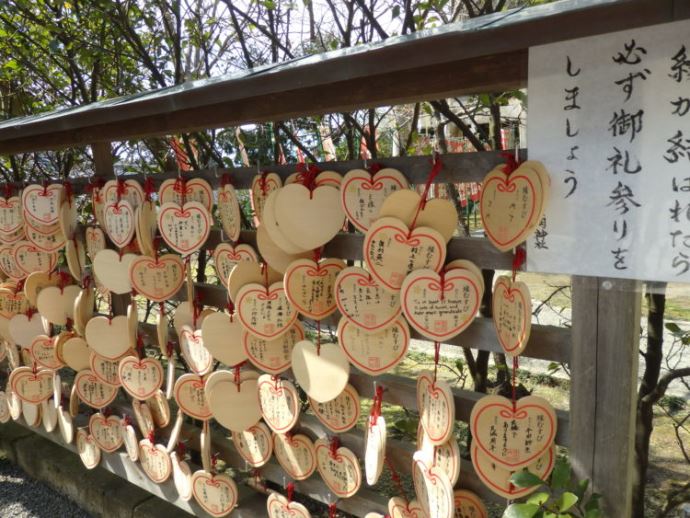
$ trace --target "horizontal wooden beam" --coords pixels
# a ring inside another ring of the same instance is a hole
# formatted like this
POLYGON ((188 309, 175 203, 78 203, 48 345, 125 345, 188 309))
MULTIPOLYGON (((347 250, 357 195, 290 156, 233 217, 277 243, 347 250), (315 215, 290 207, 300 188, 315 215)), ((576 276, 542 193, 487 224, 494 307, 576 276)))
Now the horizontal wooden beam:
MULTIPOLYGON (((506 163, 504 152, 494 151, 482 151, 478 152, 439 154, 443 166, 437 176, 432 179, 433 184, 473 182, 481 182, 486 174, 497 166, 506 163)), ((262 171, 275 172, 284 179, 296 171, 296 164, 281 165, 277 164, 258 164, 252 167, 201 169, 183 173, 184 179, 201 178, 207 180, 213 187, 217 188, 223 176, 227 175, 235 189, 248 189, 255 175, 262 171)), ((421 185, 426 183, 432 164, 432 156, 402 156, 377 159, 369 162, 368 166, 375 162, 384 167, 390 167, 400 170, 412 185, 421 185)), ((364 160, 318 162, 313 165, 324 171, 329 170, 344 174, 351 170, 364 168, 364 160)), ((75 194, 85 194, 92 177, 71 178, 72 189, 75 194)), ((176 171, 166 171, 148 177, 157 188, 165 180, 177 178, 180 173, 176 171)), ((139 174, 127 175, 121 177, 143 184, 147 176, 139 174)), ((522 160, 527 159, 527 149, 520 149, 518 157, 522 160)), ((22 184, 14 183, 15 188, 23 188, 22 184)))
POLYGON ((299 58, 293 62, 239 73, 225 78, 214 78, 129 97, 104 101, 91 106, 14 120, 0 124, 0 153, 8 154, 83 145, 98 141, 126 140, 255 122, 288 119, 296 117, 482 92, 503 91, 526 86, 528 50, 531 46, 667 22, 690 16, 680 2, 672 0, 574 0, 498 13, 370 45, 299 58))
MULTIPOLYGON (((532 325, 529 344, 523 355, 527 357, 561 363, 569 362, 571 349, 570 345, 571 333, 569 329, 554 326, 532 325)), ((461 346, 498 353, 503 352, 497 340, 495 329, 491 318, 479 317, 475 318, 472 324, 461 334, 445 342, 450 345, 461 346)), ((196 293, 200 295, 202 304, 222 309, 227 306, 227 291, 223 286, 195 283, 196 293)), ((336 329, 340 316, 337 312, 321 322, 324 329, 329 328, 336 329)), ((186 300, 186 288, 183 287, 173 300, 186 300)), ((419 340, 429 341, 418 333, 412 329, 412 337, 419 340)))

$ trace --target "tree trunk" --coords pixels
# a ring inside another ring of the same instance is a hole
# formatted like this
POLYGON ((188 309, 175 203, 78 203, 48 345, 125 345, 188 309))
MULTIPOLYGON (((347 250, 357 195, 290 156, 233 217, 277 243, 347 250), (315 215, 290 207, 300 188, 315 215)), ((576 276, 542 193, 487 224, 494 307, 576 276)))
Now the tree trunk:
POLYGON ((633 489, 633 518, 644 518, 644 511, 646 480, 649 461, 649 451, 650 439, 653 429, 653 409, 656 398, 645 398, 658 386, 663 352, 664 313, 665 307, 665 283, 655 283, 653 293, 649 289, 651 285, 647 284, 647 291, 645 295, 648 305, 647 321, 648 327, 647 346, 645 354, 645 368, 638 396, 635 443, 635 459, 633 489))
MULTIPOLYGON (((476 363, 476 371, 473 376, 474 386, 474 391, 486 393, 488 384, 488 365, 490 354, 488 351, 480 350, 477 354, 476 363)), ((492 318, 492 290, 494 274, 494 270, 481 270, 486 288, 481 302, 480 311, 480 316, 492 318)))

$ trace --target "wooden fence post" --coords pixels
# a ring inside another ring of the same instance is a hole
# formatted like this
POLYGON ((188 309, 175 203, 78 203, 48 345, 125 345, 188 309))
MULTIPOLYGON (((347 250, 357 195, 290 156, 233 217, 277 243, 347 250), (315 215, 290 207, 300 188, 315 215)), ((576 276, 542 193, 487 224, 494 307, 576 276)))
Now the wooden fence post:
POLYGON ((627 518, 631 516, 637 377, 639 357, 641 285, 638 281, 574 276, 572 282, 572 309, 573 349, 571 354, 570 455, 576 475, 580 478, 590 478, 594 491, 603 494, 604 515, 611 518, 627 518))
MULTIPOLYGON (((94 160, 95 176, 103 178, 106 181, 115 178, 114 165, 111 144, 108 142, 96 142, 91 145, 94 160)), ((130 302, 131 298, 130 294, 125 294, 119 295, 111 294, 111 298, 112 310, 114 315, 126 315, 128 306, 130 302)))

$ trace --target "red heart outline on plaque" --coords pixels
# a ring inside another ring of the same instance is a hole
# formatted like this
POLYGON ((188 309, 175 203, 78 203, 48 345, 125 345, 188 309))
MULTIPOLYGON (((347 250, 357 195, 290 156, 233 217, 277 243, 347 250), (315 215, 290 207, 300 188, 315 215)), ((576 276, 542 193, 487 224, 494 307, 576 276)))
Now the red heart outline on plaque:
POLYGON ((217 194, 217 202, 218 216, 222 226, 227 235, 230 240, 235 242, 239 239, 241 228, 241 219, 239 203, 235 189, 232 185, 227 184, 218 189, 217 194))
POLYGON ((490 518, 483 502, 477 495, 470 491, 461 489, 454 490, 454 504, 457 512, 464 513, 459 516, 471 516, 475 518, 490 518))
POLYGON ((8 198, 0 197, 0 231, 4 234, 11 234, 21 229, 23 224, 22 209, 20 197, 15 196, 8 198))
POLYGON ((277 376, 291 367, 291 354, 295 344, 303 340, 305 336, 303 327, 298 319, 295 323, 287 332, 276 339, 270 340, 266 340, 258 338, 247 331, 243 329, 242 336, 242 343, 246 356, 252 364, 263 371, 277 376))
POLYGON ((270 340, 277 338, 287 332, 297 319, 297 311, 290 303, 283 286, 283 282, 279 281, 268 287, 253 283, 247 284, 240 289, 237 295, 236 305, 237 315, 246 330, 259 338, 270 340), (277 311, 284 314, 283 320, 276 322, 271 321, 277 311), (255 324, 252 321, 252 314, 258 314, 255 324))
POLYGON ((378 376, 391 370, 403 360, 408 350, 410 339, 410 330, 404 319, 399 318, 388 327, 374 333, 365 332, 344 317, 339 322, 337 330, 338 342, 350 362, 361 371, 372 376, 378 376))
POLYGON ((203 378, 195 374, 189 373, 181 376, 175 381, 174 388, 174 397, 180 409, 187 415, 195 419, 206 421, 212 417, 211 411, 206 402, 205 389, 205 382, 203 378))
POLYGON ((313 413, 324 426, 336 434, 343 433, 353 428, 357 423, 359 419, 361 410, 359 394, 353 386, 348 384, 338 396, 327 402, 321 403, 309 397, 309 403, 313 413), (350 409, 349 415, 342 409, 350 409))
POLYGON ((256 424, 241 432, 232 431, 232 440, 238 452, 247 463, 256 468, 260 467, 266 464, 270 458, 273 452, 273 443, 271 431, 267 425, 261 421, 256 424), (248 444, 250 440, 253 444, 248 444))
POLYGON ((209 515, 216 517, 222 517, 227 515, 233 510, 237 503, 238 495, 237 487, 234 481, 226 475, 214 475, 203 470, 199 470, 194 473, 192 477, 192 491, 196 501, 209 515))
POLYGON ((13 258, 18 268, 27 276, 32 273, 38 271, 47 273, 53 271, 57 263, 57 254, 54 252, 47 252, 38 248, 34 244, 27 241, 19 241, 13 247, 13 258))
POLYGON ((34 184, 26 187, 22 192, 22 210, 28 217, 43 225, 52 225, 57 223, 59 218, 59 213, 63 189, 62 184, 53 184, 45 186, 34 184))
POLYGON ((250 190, 250 202, 252 210, 254 214, 253 218, 255 227, 261 224, 263 216, 263 210, 266 200, 270 193, 282 187, 282 179, 275 173, 262 173, 264 174, 255 175, 252 180, 250 190))
POLYGON ((299 402, 299 396, 295 387, 290 381, 274 377, 268 374, 264 374, 259 377, 257 390, 262 417, 274 433, 286 433, 292 429, 296 424, 299 418, 300 411, 299 402))
POLYGON ((378 212, 385 198, 394 191, 408 188, 409 184, 403 174, 394 169, 385 168, 372 175, 367 171, 360 169, 350 171, 343 177, 340 187, 341 203, 345 214, 349 221, 361 232, 366 233, 372 223, 378 216, 378 212))
POLYGON ((544 187, 538 173, 530 167, 520 167, 508 175, 499 166, 487 174, 483 181, 480 202, 480 214, 487 238, 493 243, 495 247, 504 252, 514 248, 525 240, 539 220, 544 208, 544 187), (527 198, 525 211, 520 211, 519 198, 527 198), (510 212, 510 208, 516 206, 516 209, 510 212))
POLYGON ((23 401, 32 404, 38 404, 45 400, 49 399, 53 394, 53 388, 54 372, 50 370, 41 370, 34 373, 30 367, 16 367, 10 374, 9 379, 9 383, 13 393, 23 401))
POLYGON ((104 203, 112 203, 119 199, 128 202, 133 209, 142 204, 145 198, 145 193, 141 185, 135 180, 125 180, 117 179, 107 181, 104 185, 102 191, 102 198, 104 203), (120 191, 118 196, 118 187, 120 191))
POLYGON ((92 373, 101 381, 107 384, 119 387, 121 384, 119 376, 119 360, 114 360, 103 357, 92 351, 91 352, 89 362, 92 373))
POLYGON ((172 472, 172 463, 169 455, 164 446, 160 444, 153 444, 147 439, 142 439, 139 443, 139 460, 144 471, 151 480, 159 484, 165 482, 170 476, 172 472))
POLYGON ((280 465, 288 474, 293 479, 298 481, 307 479, 313 474, 317 467, 316 454, 314 444, 308 436, 301 434, 274 434, 273 438, 274 442, 273 448, 276 459, 280 465), (297 470, 292 463, 297 460, 297 470))
POLYGON ((363 256, 369 270, 384 289, 394 292, 399 291, 404 279, 410 272, 418 269, 429 268, 435 271, 440 271, 445 260, 446 252, 446 241, 437 231, 429 227, 419 227, 410 229, 398 219, 390 217, 383 217, 374 222, 365 236, 363 247, 363 256))
POLYGON ((481 283, 471 271, 456 269, 440 274, 428 269, 412 271, 402 283, 400 295, 402 310, 407 320, 412 327, 425 337, 436 342, 445 342, 461 333, 472 323, 480 305, 482 296, 481 283))
POLYGON ((324 259, 318 263, 309 259, 298 259, 290 263, 284 275, 284 285, 287 298, 302 315, 315 320, 321 320, 335 312, 337 308, 334 295, 335 281, 338 275, 346 266, 341 259, 324 259))
POLYGON ((31 356, 36 363, 43 368, 55 370, 59 369, 64 365, 57 356, 53 337, 43 335, 39 335, 35 337, 30 346, 31 356))
POLYGON ((401 307, 398 293, 390 292, 382 288, 369 272, 360 267, 348 267, 341 271, 336 279, 334 290, 337 306, 341 314, 355 325, 368 332, 375 332, 388 327, 401 313, 401 307), (382 301, 378 304, 372 303, 371 301, 382 301))
POLYGON ((182 207, 174 203, 166 203, 161 206, 158 216, 158 226, 160 233, 164 240, 172 249, 185 256, 197 251, 207 241, 212 223, 209 211, 201 204, 197 202, 188 202, 182 207))
POLYGON ((132 241, 135 231, 135 217, 134 210, 131 204, 127 200, 122 200, 107 204, 104 209, 104 219, 106 232, 115 245, 119 248, 125 247, 132 241))
POLYGON ((442 445, 451 437, 455 418, 455 405, 452 390, 445 381, 438 379, 434 380, 434 374, 428 371, 422 371, 417 378, 417 406, 420 416, 420 421, 430 442, 435 445, 442 445), (433 422, 432 417, 441 415, 443 411, 445 419, 438 422, 433 422))
POLYGON ((428 518, 421 504, 416 499, 409 502, 405 499, 401 497, 393 497, 389 500, 387 508, 390 518, 428 518))
MULTIPOLYGON (((537 490, 540 486, 534 486, 523 488, 515 486, 509 481, 512 474, 519 470, 509 470, 492 461, 492 459, 482 453, 477 445, 473 444, 471 448, 471 458, 474 469, 479 479, 494 493, 504 498, 511 500, 521 498, 532 493, 537 490)), ((548 478, 554 466, 556 455, 555 445, 532 463, 525 468, 523 468, 536 475, 544 481, 548 478)))
POLYGON ((78 454, 84 465, 88 469, 93 469, 100 463, 101 455, 101 451, 93 436, 83 429, 77 431, 75 442, 78 454))
POLYGON ((501 276, 496 281, 492 301, 492 318, 496 329, 498 340, 505 353, 511 356, 519 356, 527 346, 531 329, 532 306, 530 293, 526 284, 519 281, 513 282, 509 276, 501 276), (516 329, 515 333, 510 329, 516 329))
POLYGON ((64 247, 66 243, 65 236, 58 225, 46 228, 41 228, 34 226, 27 220, 25 226, 26 239, 42 251, 50 253, 52 252, 56 252, 64 247))
POLYGON ((154 259, 147 256, 139 256, 130 263, 129 270, 129 276, 132 286, 138 293, 155 302, 163 302, 173 297, 181 288, 185 279, 185 265, 178 255, 167 254, 154 259))
POLYGON ((93 262, 97 253, 106 248, 106 242, 104 232, 98 227, 87 227, 85 230, 85 244, 87 253, 92 262, 93 262))
POLYGON ((340 447, 333 453, 330 442, 326 437, 315 441, 315 447, 317 464, 317 468, 322 478, 327 486, 334 494, 340 498, 348 498, 356 494, 361 486, 361 469, 357 457, 352 451, 345 447, 340 447), (345 480, 339 480, 339 474, 345 474, 345 480))
POLYGON ((453 489, 446 473, 437 467, 432 465, 428 465, 424 457, 417 452, 413 456, 413 467, 412 472, 414 487, 421 506, 428 516, 433 516, 439 518, 453 518, 454 514, 454 502, 453 489), (433 502, 437 505, 432 506, 433 502))
POLYGON ((288 501, 288 499, 279 493, 271 493, 267 500, 267 512, 269 518, 283 518, 287 517, 294 518, 311 518, 311 515, 307 509, 303 505, 298 502, 292 501, 288 501))
POLYGON ((141 401, 145 401, 154 395, 162 386, 164 374, 163 367, 157 359, 151 358, 145 358, 141 360, 134 356, 128 356, 119 361, 118 373, 122 387, 131 396, 141 401))
POLYGON ((239 244, 235 246, 229 243, 219 243, 213 251, 212 257, 213 263, 218 277, 224 285, 226 284, 230 273, 236 264, 241 261, 258 262, 258 257, 255 251, 250 245, 244 244, 239 244))
POLYGON ((205 375, 212 369, 213 363, 213 357, 203 344, 202 330, 198 330, 194 331, 190 325, 183 325, 180 330, 179 343, 181 352, 189 367, 198 375, 205 375))
POLYGON ((112 415, 107 417, 98 411, 89 418, 89 430, 91 435, 100 449, 108 453, 112 453, 118 449, 123 445, 123 438, 122 433, 123 429, 121 417, 112 415))
POLYGON ((557 427, 557 420, 555 412, 547 401, 537 396, 529 396, 518 399, 513 410, 513 403, 509 399, 499 396, 492 395, 483 397, 475 403, 470 416, 470 428, 473 436, 482 453, 486 455, 496 463, 510 470, 515 470, 528 465, 535 461, 551 447, 555 439, 557 427), (516 436, 514 432, 508 435, 505 448, 506 456, 501 456, 498 451, 493 451, 489 443, 489 433, 484 433, 493 428, 499 431, 505 429, 510 431, 512 422, 523 422, 534 430, 533 446, 531 451, 525 451, 524 437, 516 436), (545 428, 541 434, 537 433, 537 423, 540 420, 545 428), (538 440, 541 435, 542 439, 538 440))
POLYGON ((104 383, 89 370, 83 370, 76 374, 73 383, 78 397, 86 404, 98 410, 107 406, 115 399, 118 391, 118 387, 104 383), (98 397, 100 393, 103 397, 102 399, 98 397))
POLYGON ((182 201, 194 201, 200 203, 210 212, 213 202, 213 190, 207 181, 201 178, 192 178, 181 182, 177 179, 169 179, 164 181, 159 188, 159 202, 162 206, 165 203, 172 202, 182 206, 182 201))

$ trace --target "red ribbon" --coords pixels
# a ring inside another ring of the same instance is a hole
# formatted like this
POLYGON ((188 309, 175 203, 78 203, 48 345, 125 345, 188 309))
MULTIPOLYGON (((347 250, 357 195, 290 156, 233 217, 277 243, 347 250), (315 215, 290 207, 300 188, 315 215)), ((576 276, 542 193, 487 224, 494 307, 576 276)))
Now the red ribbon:
POLYGON ((125 181, 120 178, 119 177, 116 181, 117 188, 116 186, 117 202, 119 202, 120 201, 122 196, 126 193, 127 187, 126 189, 125 181))
POLYGON ((225 187, 227 185, 232 184, 231 178, 230 174, 225 173, 225 174, 222 175, 221 180, 221 187, 225 187))
POLYGON ((176 447, 178 454, 182 460, 182 458, 184 458, 186 451, 186 447, 184 443, 182 442, 178 442, 176 447))
POLYGON ((211 467, 213 471, 215 471, 219 455, 219 453, 215 453, 211 455, 211 467))
POLYGON ((329 518, 336 518, 336 514, 337 508, 335 503, 331 503, 333 504, 329 504, 329 518))
POLYGON ((523 247, 519 246, 515 250, 512 266, 512 281, 515 282, 517 272, 521 267, 524 263, 526 259, 526 252, 523 247))
POLYGON ((338 448, 340 447, 340 442, 338 437, 334 436, 331 440, 330 445, 330 449, 331 457, 336 457, 338 448))
POLYGON ((383 165, 381 163, 375 162, 369 166, 368 171, 372 176, 374 175, 382 169, 383 169, 383 165))
POLYGON ((155 443, 155 433, 154 431, 150 431, 147 436, 148 440, 153 444, 155 443))
POLYGON ((514 153, 506 152, 502 152, 500 156, 506 160, 506 164, 503 166, 502 171, 507 175, 509 175, 519 167, 522 163, 521 161, 517 160, 514 153))
POLYGON ((396 486, 401 497, 404 497, 405 494, 400 477, 390 461, 386 456, 384 461, 389 470, 391 474, 391 479, 396 486))
POLYGON ((370 414, 370 426, 373 427, 376 423, 379 416, 380 418, 381 412, 382 402, 384 389, 381 385, 377 385, 374 397, 370 414))
POLYGON ((66 199, 70 206, 71 206, 73 193, 71 181, 65 180, 63 183, 64 190, 66 199))
POLYGON ((313 164, 308 165, 304 163, 300 163, 297 165, 298 177, 298 181, 301 183, 311 191, 313 191, 316 186, 316 178, 321 171, 322 170, 313 164))
POLYGON ((519 364, 518 356, 513 356, 512 377, 512 394, 511 396, 513 409, 513 413, 517 412, 516 411, 517 391, 517 385, 516 381, 517 371, 519 364))
POLYGON ((68 317, 66 319, 65 327, 68 331, 72 331, 73 327, 73 319, 72 319, 68 317))
POLYGON ((294 493, 294 483, 290 482, 292 483, 288 483, 287 488, 287 497, 288 503, 292 502, 294 493))
POLYGON ((410 232, 415 228, 416 221, 421 211, 425 206, 433 180, 437 177, 443 166, 442 162, 437 152, 432 159, 432 167, 428 175, 424 190, 419 204, 414 217, 410 226, 410 232))
POLYGON ((144 346, 143 339, 141 335, 137 335, 137 352, 139 356, 139 359, 142 359, 144 355, 144 346))
POLYGON ((148 176, 145 179, 144 184, 145 200, 150 202, 152 193, 155 192, 155 185, 152 178, 148 176))
POLYGON ((4 186, 4 192, 5 198, 10 198, 12 194, 13 190, 13 186, 11 184, 7 183, 4 186))

